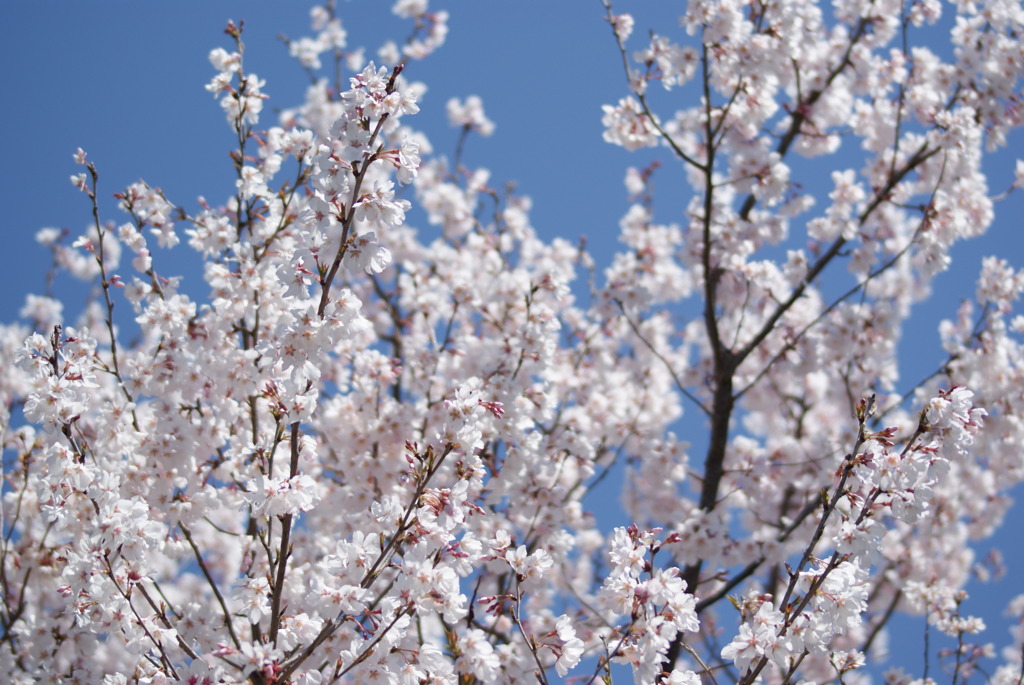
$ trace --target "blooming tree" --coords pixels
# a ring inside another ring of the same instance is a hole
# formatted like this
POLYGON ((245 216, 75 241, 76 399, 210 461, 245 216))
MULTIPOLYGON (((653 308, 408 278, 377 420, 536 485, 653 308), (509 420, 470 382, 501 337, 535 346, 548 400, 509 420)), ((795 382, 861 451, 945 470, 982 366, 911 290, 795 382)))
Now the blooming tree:
MULTIPOLYGON (((24 313, 35 324, 0 327, 3 457, 0 670, 16 682, 481 683, 629 679, 642 683, 865 681, 865 663, 884 662, 886 625, 896 611, 918 615, 953 646, 931 671, 889 672, 891 683, 936 676, 962 682, 986 666, 993 683, 1021 682, 1021 632, 1001 655, 976 640, 984 622, 970 615, 964 587, 976 563, 969 543, 992 535, 1010 507, 1007 491, 1024 477, 1023 317, 1012 315, 1024 278, 1000 258, 985 260, 975 295, 940 326, 947 362, 909 392, 899 384, 896 344, 909 313, 948 264, 954 243, 983 233, 997 210, 982 164, 1024 120, 1018 75, 1024 71, 1024 8, 1015 1, 855 0, 824 8, 809 0, 690 0, 678 28, 634 36, 635 19, 604 0, 611 50, 622 52, 624 97, 603 112, 604 140, 628 149, 658 148, 660 165, 679 165, 690 187, 674 224, 655 221, 657 165, 625 171, 632 204, 619 223, 624 248, 602 269, 581 245, 541 238, 531 224, 529 199, 492 188, 488 172, 438 154, 414 122, 422 100, 415 67, 445 41, 447 14, 420 0, 398 0, 393 11, 415 25, 406 43, 386 43, 372 60, 351 44, 334 3, 312 10, 313 37, 289 41, 290 52, 314 78, 304 102, 267 122, 263 80, 245 69, 241 24, 227 24, 228 47, 213 49, 210 84, 235 138, 236 193, 219 205, 178 206, 142 181, 116 194, 121 223, 112 222, 93 159, 78 150, 74 184, 90 202, 93 223, 69 245, 55 230, 38 234, 64 272, 98 285, 96 298, 74 324, 62 322, 59 302, 30 295, 24 313), (159 252, 183 241, 201 258, 208 296, 195 300, 160 265, 159 252), (592 489, 609 474, 623 482, 621 527, 598 527, 592 489), (931 50, 937 24, 949 26, 950 49, 931 50), (826 168, 827 191, 800 179, 826 168), (855 169, 839 147, 862 151, 855 169)), ((494 131, 479 97, 446 104, 461 139, 494 131)), ((1024 163, 1014 179, 993 179, 1007 193, 1024 184, 1024 163)))

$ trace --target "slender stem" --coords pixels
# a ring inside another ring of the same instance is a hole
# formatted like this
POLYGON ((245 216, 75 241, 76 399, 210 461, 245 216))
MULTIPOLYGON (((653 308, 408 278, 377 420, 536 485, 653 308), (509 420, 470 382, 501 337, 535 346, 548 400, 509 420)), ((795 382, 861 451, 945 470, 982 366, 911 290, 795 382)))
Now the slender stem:
MULTIPOLYGON (((282 532, 277 557, 277 571, 276 578, 272 592, 271 607, 271 620, 269 634, 269 640, 276 645, 281 619, 281 604, 286 577, 287 562, 291 552, 290 545, 290 535, 294 515, 290 512, 281 517, 282 532)), ((289 478, 295 478, 298 474, 299 452, 299 422, 293 422, 290 426, 290 449, 291 457, 289 473, 289 478)))
POLYGON ((545 673, 545 669, 540 659, 536 644, 532 636, 527 633, 522 623, 521 618, 522 591, 520 583, 517 578, 516 587, 516 598, 515 605, 513 609, 513 616, 514 622, 520 633, 538 668, 535 674, 538 681, 543 685, 547 685, 548 681, 545 673))
MULTIPOLYGON (((416 488, 406 508, 401 521, 394 535, 365 574, 359 585, 365 589, 373 585, 384 568, 388 565, 404 539, 415 518, 415 511, 419 505, 420 499, 430 481, 440 468, 446 458, 454 449, 454 445, 447 445, 440 454, 436 454, 429 447, 425 456, 424 471, 418 476, 416 488)), ((282 664, 278 677, 281 682, 285 682, 342 624, 349 617, 342 613, 333 620, 328 622, 313 640, 299 653, 282 664)))
POLYGON ((179 523, 179 527, 182 531, 185 538, 193 551, 197 564, 207 581, 221 609, 225 626, 237 650, 241 648, 241 644, 234 630, 230 613, 225 600, 202 555, 192 536, 191 531, 183 523, 179 523))

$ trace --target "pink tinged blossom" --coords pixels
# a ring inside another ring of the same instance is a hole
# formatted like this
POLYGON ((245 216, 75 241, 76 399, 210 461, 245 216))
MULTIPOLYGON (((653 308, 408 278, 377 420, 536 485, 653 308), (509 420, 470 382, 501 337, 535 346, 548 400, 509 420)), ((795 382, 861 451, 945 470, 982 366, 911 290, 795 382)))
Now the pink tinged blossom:
POLYGON ((315 482, 310 476, 301 474, 288 479, 273 479, 260 474, 248 486, 248 491, 243 494, 243 498, 248 502, 254 515, 264 517, 278 517, 288 514, 295 514, 312 509, 320 499, 315 482))
POLYGON ((499 679, 501 662, 491 643, 484 632, 478 629, 472 629, 467 631, 460 637, 459 644, 460 655, 456 663, 459 672, 475 676, 485 682, 493 682, 499 679))
POLYGON ((630 152, 645 147, 654 147, 658 142, 658 136, 656 131, 638 101, 631 97, 627 97, 620 100, 617 106, 604 105, 602 108, 604 113, 601 122, 605 129, 603 136, 605 141, 623 147, 630 152))
MULTIPOLYGON (((417 38, 407 41, 402 51, 404 55, 412 59, 424 59, 444 44, 448 31, 447 21, 449 16, 448 12, 443 10, 431 12, 426 12, 424 7, 422 11, 418 11, 413 15, 420 21, 421 32, 417 38)), ((399 0, 396 4, 396 14, 398 5, 405 4, 403 0, 399 0)), ((413 0, 412 5, 419 4, 418 0, 413 0)))
POLYGON ((52 330, 53 326, 62 321, 63 304, 59 301, 49 297, 43 297, 36 295, 28 294, 23 307, 19 312, 19 316, 33 320, 41 330, 52 330))
POLYGON ((320 54, 328 49, 329 45, 325 45, 323 41, 317 39, 305 37, 289 42, 289 52, 291 56, 296 58, 303 66, 313 70, 319 70, 321 67, 320 54))
POLYGON ((628 193, 632 196, 638 196, 643 192, 646 184, 642 174, 634 167, 629 167, 626 172, 624 183, 628 193))
POLYGON ((534 587, 553 566, 554 562, 549 553, 541 548, 529 554, 525 545, 520 545, 515 551, 509 550, 505 555, 505 560, 523 583, 534 587))
POLYGON ((361 221, 365 221, 377 227, 396 226, 401 225, 405 219, 405 212, 410 208, 410 203, 405 200, 394 200, 394 186, 390 180, 380 184, 376 185, 372 191, 361 196, 354 205, 356 212, 356 218, 361 221))
POLYGON ((456 98, 449 99, 446 109, 449 122, 452 126, 475 130, 483 136, 488 137, 494 132, 495 124, 484 115, 483 102, 479 96, 471 95, 464 102, 456 98))
POLYGON ((53 246, 57 244, 62 235, 62 230, 55 228, 43 228, 36 232, 35 239, 40 245, 47 246, 53 246))
POLYGON ((991 305, 999 312, 1005 314, 1012 310, 1013 304, 1024 290, 1024 272, 1016 271, 1010 267, 1006 260, 992 256, 984 259, 982 263, 982 269, 978 279, 976 294, 977 301, 981 306, 991 305))
POLYGON ((556 670, 560 676, 566 676, 569 670, 576 666, 580 662, 584 649, 584 642, 576 637, 576 632, 572 625, 570 617, 564 614, 558 618, 555 629, 557 637, 561 644, 552 649, 558 656, 555 666, 556 670))
POLYGON ((623 14, 613 15, 611 20, 613 29, 619 41, 623 43, 627 41, 632 33, 635 23, 633 16, 627 13, 621 13, 623 14))
POLYGON ((693 594, 687 593, 681 581, 677 584, 672 584, 671 595, 666 598, 666 605, 670 612, 671 620, 680 631, 696 632, 701 628, 696 610, 696 599, 693 594))
POLYGON ((655 77, 660 79, 664 88, 668 90, 675 86, 683 85, 693 77, 699 62, 698 52, 692 47, 688 46, 682 47, 670 42, 665 36, 653 35, 648 49, 635 53, 633 58, 638 62, 657 67, 655 77))
POLYGON ((959 428, 972 425, 977 415, 972 402, 974 393, 966 388, 959 386, 942 393, 931 400, 928 405, 926 415, 929 425, 938 430, 953 427, 959 428))
POLYGON ((701 679, 699 674, 693 671, 689 670, 674 669, 669 675, 668 681, 668 685, 701 685, 701 679))
POLYGON ((375 274, 383 272, 391 262, 392 255, 388 249, 378 243, 374 231, 354 237, 351 243, 348 252, 351 257, 350 270, 361 270, 369 274, 375 274))
POLYGON ((753 663, 762 657, 770 658, 783 669, 787 669, 787 660, 794 655, 793 645, 789 637, 783 635, 784 616, 770 602, 763 602, 751 621, 740 625, 740 632, 721 652, 722 658, 733 660, 739 673, 747 672, 753 663))
POLYGON ((626 574, 620 573, 609 577, 602 584, 599 596, 606 607, 618 615, 629 615, 634 606, 634 597, 639 584, 638 580, 626 574))
POLYGON ((764 647, 761 639, 754 632, 748 624, 740 624, 739 633, 721 650, 721 657, 734 663, 738 672, 742 674, 746 673, 755 660, 764 655, 764 647))
POLYGON ((392 13, 403 18, 410 18, 422 16, 427 12, 428 6, 428 0, 396 0, 392 7, 392 13))
POLYGON ((885 532, 885 528, 878 521, 868 518, 858 524, 850 520, 846 520, 842 523, 840 531, 836 537, 836 550, 842 554, 851 554, 855 557, 869 562, 873 560, 880 548, 881 539, 885 532))
POLYGON ((281 658, 280 652, 268 645, 247 641, 242 643, 239 655, 243 667, 242 672, 246 675, 259 672, 266 676, 273 673, 273 663, 281 658))
POLYGON ((270 193, 263 175, 259 170, 251 166, 243 166, 242 171, 241 178, 236 181, 236 187, 238 188, 240 195, 243 199, 250 199, 254 197, 267 197, 270 193))
POLYGON ((315 578, 311 583, 306 599, 311 609, 315 610, 324 616, 333 616, 343 613, 355 614, 365 609, 366 603, 370 598, 367 591, 357 585, 329 583, 321 578, 315 578))
POLYGON ((420 148, 418 142, 405 140, 392 157, 392 163, 396 169, 396 179, 403 185, 411 183, 415 178, 421 165, 420 148))
POLYGON ((214 69, 221 72, 230 72, 238 70, 241 65, 241 55, 238 53, 230 53, 222 48, 215 48, 209 54, 209 60, 214 69))
MULTIPOLYGON (((868 596, 867 573, 857 563, 844 561, 830 571, 812 600, 811 606, 817 618, 835 634, 843 635, 848 631, 860 625, 868 596)), ((823 572, 822 568, 802 573, 804 580, 809 581, 823 572)))
POLYGON ((401 90, 397 90, 387 95, 384 101, 385 105, 385 112, 392 116, 412 115, 419 112, 418 97, 417 91, 411 88, 401 90))
POLYGON ((942 6, 940 0, 915 0, 910 9, 910 19, 914 26, 919 27, 926 23, 931 25, 940 19, 942 12, 942 6))
POLYGON ((262 617, 269 614, 270 607, 269 598, 269 581, 265 578, 260 577, 246 579, 239 585, 236 594, 236 600, 239 605, 239 611, 252 624, 258 623, 262 617))
POLYGON ((339 49, 347 47, 347 32, 343 27, 340 19, 334 18, 319 28, 320 32, 318 38, 321 43, 329 48, 335 48, 339 49))

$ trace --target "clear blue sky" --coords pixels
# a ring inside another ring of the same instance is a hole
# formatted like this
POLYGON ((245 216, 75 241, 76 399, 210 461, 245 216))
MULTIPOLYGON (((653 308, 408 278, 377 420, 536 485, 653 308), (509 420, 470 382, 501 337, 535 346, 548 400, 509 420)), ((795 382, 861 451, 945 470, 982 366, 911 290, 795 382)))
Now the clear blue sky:
MULTIPOLYGON (((277 124, 271 109, 298 104, 308 79, 275 36, 309 36, 308 2, 237 0, 159 2, 34 0, 0 3, 0 127, 5 170, 0 188, 2 250, 0 254, 0 321, 14 320, 27 292, 42 292, 48 259, 32 238, 39 227, 56 226, 80 233, 90 222, 88 199, 69 185, 68 176, 79 171, 71 157, 77 146, 86 150, 99 169, 102 217, 121 222, 111 194, 140 178, 163 189, 171 201, 193 211, 199 194, 220 205, 234 189, 228 152, 233 140, 217 102, 202 86, 214 75, 206 56, 212 47, 231 47, 222 31, 226 18, 245 19, 246 65, 268 82, 263 90, 271 96, 262 124, 277 124)), ((630 154, 601 141, 600 106, 626 95, 621 63, 598 0, 500 2, 432 0, 432 8, 451 10, 449 41, 435 56, 407 68, 406 75, 429 85, 420 114, 409 122, 427 133, 438 151, 453 152, 457 133, 447 126, 443 107, 450 97, 479 94, 497 128, 491 139, 473 138, 463 157, 468 164, 489 167, 496 187, 510 180, 534 200, 533 224, 545 237, 586 238, 602 267, 615 247, 618 220, 626 207, 622 176, 627 165, 642 166, 655 156, 672 166, 665 152, 630 154)), ((995 252, 1024 268, 1023 199, 1020 194, 997 207, 998 219, 987 236, 954 252, 954 268, 937 280, 935 303, 921 307, 906 329, 904 380, 907 384, 932 371, 942 356, 934 326, 964 297, 971 297, 981 256, 995 252)), ((389 3, 381 0, 338 0, 350 45, 364 45, 371 55, 385 39, 404 39, 409 25, 390 16, 389 3)), ((685 41, 676 19, 684 3, 635 0, 615 5, 636 14, 636 39, 652 28, 685 41)), ((1008 597, 1024 590, 1024 584, 1010 580, 993 587, 972 587, 973 612, 995 619, 1008 597)), ((660 181, 659 219, 676 222, 687 199, 678 171, 667 171, 660 181)), ((183 244, 169 255, 157 253, 163 274, 180 258, 180 272, 197 279, 192 252, 183 244)), ((1004 153, 990 165, 992 192, 1001 191, 1012 177, 1013 155, 1004 153)), ((1024 577, 1024 558, 1011 554, 1015 541, 1011 532, 1000 540, 1011 566, 1010 576, 1024 577)), ((991 620, 987 639, 999 646, 1007 641, 1004 627, 991 620)), ((68 298, 73 313, 82 289, 64 282, 58 292, 68 298)), ((1019 528, 1024 516, 1019 507, 1009 529, 1019 528)), ((1024 150, 1020 134, 1012 142, 1024 150)))
MULTIPOLYGON (((1 4, 3 106, 0 116, 11 170, 0 190, 6 208, 4 234, 15 239, 2 254, 4 292, 20 293, 41 283, 35 257, 45 255, 31 247, 34 231, 43 225, 82 229, 90 219, 85 198, 71 190, 66 178, 77 170, 70 157, 77 146, 86 150, 101 172, 101 198, 139 178, 164 189, 171 202, 193 209, 198 194, 219 203, 233 191, 230 162, 231 134, 213 97, 202 88, 214 74, 206 57, 211 47, 231 45, 222 31, 226 18, 245 18, 246 68, 265 78, 270 107, 290 107, 299 101, 309 80, 276 37, 309 35, 308 3, 243 1, 142 3, 108 0, 98 4, 42 1, 1 4)), ((560 3, 525 2, 512 12, 505 3, 451 2, 450 42, 429 60, 411 65, 405 75, 429 85, 421 114, 409 123, 427 132, 438 151, 452 153, 457 133, 447 126, 443 107, 450 97, 480 94, 490 117, 499 124, 494 137, 472 141, 464 152, 467 163, 490 167, 496 185, 511 179, 535 201, 534 222, 540 231, 573 239, 587 233, 592 244, 611 244, 626 204, 622 178, 626 164, 640 164, 639 159, 601 141, 600 106, 625 95, 621 65, 599 1, 579 1, 560 3)), ((340 1, 338 5, 351 45, 364 45, 371 56, 385 39, 403 40, 410 25, 389 15, 390 2, 340 1)), ((663 7, 651 21, 676 23, 663 7)), ((109 201, 105 218, 123 220, 109 201)), ((278 123, 265 109, 263 124, 278 123)))

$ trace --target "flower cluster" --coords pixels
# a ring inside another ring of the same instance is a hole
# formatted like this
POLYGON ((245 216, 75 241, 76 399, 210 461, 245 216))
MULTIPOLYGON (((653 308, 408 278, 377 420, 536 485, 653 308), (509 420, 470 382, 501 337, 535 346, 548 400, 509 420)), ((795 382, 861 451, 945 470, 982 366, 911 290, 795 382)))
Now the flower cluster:
MULTIPOLYGON (((604 2, 628 93, 600 117, 606 142, 659 158, 624 177, 630 204, 617 224, 621 248, 600 270, 584 246, 537 235, 529 201, 462 160, 463 146, 496 130, 477 95, 435 104, 409 75, 446 39, 448 15, 422 0, 397 0, 392 11, 413 24, 406 44, 385 43, 372 62, 353 46, 335 2, 311 11, 313 37, 288 40, 289 53, 312 78, 306 99, 267 126, 263 80, 246 71, 241 25, 227 24, 233 48, 213 50, 211 84, 233 132, 233 192, 221 202, 181 207, 141 180, 115 195, 124 223, 105 223, 96 165, 80 150, 72 182, 86 197, 96 222, 77 237, 46 228, 37 235, 63 273, 93 284, 95 296, 77 319, 52 297, 28 296, 21 315, 32 325, 0 325, 0 432, 4 448, 0 550, 0 670, 14 682, 378 683, 543 682, 576 677, 609 682, 627 668, 636 683, 863 681, 885 659, 886 623, 897 610, 918 616, 957 643, 947 664, 959 681, 995 652, 965 641, 984 629, 963 588, 978 568, 970 542, 993 536, 1010 507, 1009 490, 1024 479, 1024 319, 1014 315, 1024 278, 1005 258, 984 260, 974 296, 938 328, 945 358, 923 383, 908 386, 897 355, 908 317, 952 259, 956 242, 981 235, 996 216, 985 163, 1023 123, 1019 100, 1024 12, 1007 0, 839 3, 829 12, 812 1, 693 0, 673 29, 626 49, 640 20, 604 2), (445 156, 413 124, 421 107, 447 112, 454 155, 445 156), (163 275, 161 251, 178 248, 202 261, 203 287, 163 275), (955 13, 947 52, 915 44, 945 10, 955 13), (669 207, 662 206, 655 186, 670 163, 680 168, 669 207)), ((993 682, 1016 682, 1024 633, 1017 629, 993 682)), ((1022 187, 1020 162, 1005 194, 1022 187)))

